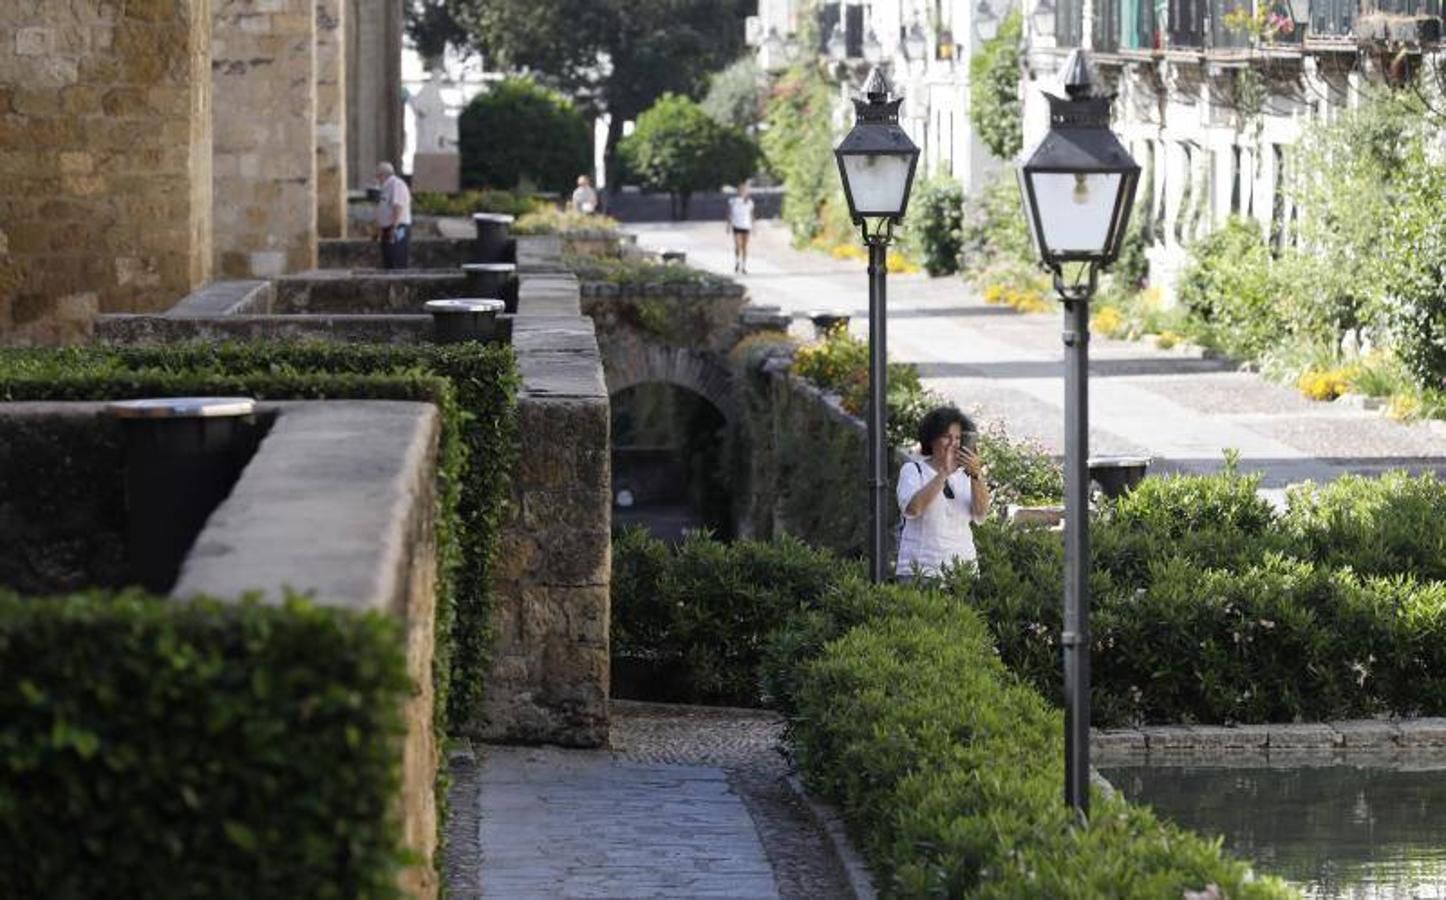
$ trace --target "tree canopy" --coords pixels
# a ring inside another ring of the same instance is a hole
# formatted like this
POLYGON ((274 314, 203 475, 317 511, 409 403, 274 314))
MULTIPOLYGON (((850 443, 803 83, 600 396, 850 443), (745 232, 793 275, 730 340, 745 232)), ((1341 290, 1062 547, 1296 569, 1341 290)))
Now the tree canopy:
POLYGON ((681 201, 681 213, 686 214, 687 199, 692 193, 742 181, 752 174, 759 162, 759 153, 753 142, 741 129, 720 124, 688 97, 668 93, 638 117, 635 131, 622 141, 620 150, 630 172, 641 179, 647 187, 669 191, 681 201))
POLYGON ((469 46, 486 54, 492 63, 531 72, 574 98, 582 107, 611 114, 608 158, 621 137, 622 122, 634 118, 666 92, 699 96, 710 74, 734 60, 743 48, 742 19, 747 0, 444 0, 446 10, 467 36, 469 46))
POLYGON ((568 191, 578 175, 592 171, 590 129, 582 116, 564 96, 525 79, 506 79, 472 100, 459 119, 462 186, 510 189, 526 186, 553 191, 568 191))
POLYGON ((983 142, 998 159, 1012 159, 1022 148, 1022 104, 1020 96, 1020 84, 1022 41, 1022 16, 1016 8, 1005 17, 995 37, 985 42, 970 61, 970 118, 983 142))

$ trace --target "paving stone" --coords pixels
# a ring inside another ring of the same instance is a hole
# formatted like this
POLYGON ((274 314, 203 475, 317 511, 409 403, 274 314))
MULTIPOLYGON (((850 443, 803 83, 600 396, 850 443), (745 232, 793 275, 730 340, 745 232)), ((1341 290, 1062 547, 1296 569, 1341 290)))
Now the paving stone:
POLYGON ((783 721, 773 713, 613 702, 612 752, 488 746, 454 756, 446 872, 449 890, 458 897, 676 897, 801 898, 850 896, 849 883, 834 853, 785 782, 789 770, 779 750, 783 721))

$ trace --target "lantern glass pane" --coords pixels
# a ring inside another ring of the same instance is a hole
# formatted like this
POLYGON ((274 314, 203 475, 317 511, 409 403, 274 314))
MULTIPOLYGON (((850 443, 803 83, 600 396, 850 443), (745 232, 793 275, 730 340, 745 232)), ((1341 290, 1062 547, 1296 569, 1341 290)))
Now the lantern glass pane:
POLYGON ((1037 173, 1031 173, 1043 232, 1043 243, 1051 254, 1082 254, 1103 255, 1106 251, 1122 177, 1119 173, 1037 173))
POLYGON ((1036 221, 1028 187, 1028 176, 1022 166, 1016 169, 1021 198, 1032 246, 1036 256, 1042 257, 1043 249, 1040 242, 1036 227, 1036 221))
POLYGON ((910 166, 909 157, 895 154, 857 155, 850 154, 842 157, 856 216, 897 216, 904 205, 910 166))

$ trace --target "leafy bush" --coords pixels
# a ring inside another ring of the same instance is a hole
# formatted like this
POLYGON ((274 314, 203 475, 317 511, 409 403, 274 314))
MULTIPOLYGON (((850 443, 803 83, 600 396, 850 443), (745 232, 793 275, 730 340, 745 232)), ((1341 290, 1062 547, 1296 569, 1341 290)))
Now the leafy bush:
POLYGON ((1390 230, 1382 250, 1388 322, 1400 357, 1423 387, 1435 391, 1446 391, 1446 291, 1441 290, 1446 278, 1446 239, 1439 226, 1446 214, 1446 202, 1439 189, 1446 170, 1419 141, 1407 155, 1396 204, 1391 209, 1390 230))
MULTIPOLYGON (((811 381, 825 390, 837 393, 844 409, 852 415, 862 415, 867 408, 869 397, 869 363, 867 343, 849 334, 846 329, 840 327, 832 330, 821 340, 802 346, 796 351, 792 368, 794 374, 811 381)), ((928 410, 943 403, 943 399, 923 389, 916 366, 904 363, 889 363, 887 367, 887 437, 889 446, 898 447, 913 443, 919 421, 928 410)))
POLYGON ((0 351, 0 400, 93 400, 156 396, 240 394, 268 400, 357 398, 418 400, 439 405, 443 427, 438 491, 442 505, 438 523, 439 570, 434 671, 440 723, 461 727, 480 702, 490 646, 490 564, 508 498, 508 479, 517 448, 515 393, 519 382, 512 348, 469 344, 396 346, 283 341, 263 344, 220 344, 193 342, 159 346, 0 351))
POLYGON ((1395 470, 1375 479, 1347 474, 1326 485, 1305 484, 1288 491, 1288 507, 1280 522, 1299 555, 1330 567, 1348 567, 1362 574, 1386 576, 1408 573, 1417 578, 1446 581, 1446 524, 1440 512, 1446 508, 1446 484, 1430 473, 1417 477, 1395 470))
POLYGON ((1253 219, 1231 218, 1223 227, 1198 241, 1190 250, 1190 261, 1182 274, 1179 286, 1179 299, 1199 324, 1210 343, 1239 358, 1257 359, 1286 341, 1292 329, 1281 297, 1285 286, 1279 277, 1258 225, 1253 219))
POLYGON ((962 242, 964 194, 962 186, 953 179, 940 177, 921 182, 912 203, 911 215, 906 222, 904 240, 911 253, 922 259, 925 270, 932 276, 950 275, 958 271, 962 242))
MULTIPOLYGON (((760 138, 770 170, 780 178, 785 189, 781 216, 790 228, 795 246, 819 239, 825 248, 843 242, 853 234, 832 149, 836 142, 833 126, 833 113, 837 95, 836 86, 813 59, 794 64, 774 86, 766 106, 767 129, 760 138)), ((808 46, 809 39, 802 32, 797 36, 801 45, 808 46)))
POLYGON ((0 840, 12 851, 0 855, 0 893, 7 897, 400 896, 396 875, 408 863, 395 810, 401 782, 402 707, 410 693, 401 628, 387 617, 318 608, 294 599, 281 606, 94 594, 55 598, 20 597, 0 590, 0 759, 0 840))
POLYGON ((673 701, 754 705, 759 701, 760 667, 766 640, 796 608, 826 590, 841 573, 859 568, 790 538, 770 543, 746 541, 727 545, 700 534, 691 535, 673 551, 641 529, 630 529, 613 541, 612 614, 612 651, 615 666, 624 670, 631 664, 644 663, 651 678, 651 688, 673 701))
POLYGON ((626 634, 632 652, 733 658, 736 684, 752 684, 761 659, 769 698, 790 715, 796 753, 809 784, 843 806, 890 894, 929 895, 1033 896, 1036 890, 1061 896, 1117 896, 1171 896, 1215 882, 1235 896, 1290 896, 1274 880, 1249 882, 1244 864, 1222 860, 1218 846, 1156 821, 1149 813, 1118 798, 1094 797, 1095 816, 1081 829, 1058 798, 1062 757, 1060 717, 1039 695, 1007 674, 993 649, 993 638, 978 615, 942 592, 866 584, 855 567, 839 568, 829 557, 788 541, 774 548, 748 541, 725 545, 695 537, 675 553, 637 533, 620 540, 614 583, 616 634, 626 634))
POLYGON ((570 191, 578 175, 592 171, 592 133, 584 117, 563 96, 526 79, 507 78, 471 101, 459 117, 459 146, 461 158, 461 178, 463 187, 528 188, 559 192, 570 191))
POLYGON ((999 26, 996 36, 985 42, 970 61, 970 120, 985 145, 997 159, 1012 160, 1022 149, 1022 100, 1020 94, 1020 75, 1022 63, 1023 37, 1022 15, 1018 9, 1011 9, 999 26))
POLYGON ((1231 897, 1286 897, 1292 894, 1275 879, 1251 880, 1246 864, 1223 858, 1218 845, 1167 824, 1118 797, 1095 796, 1090 824, 1079 827, 1057 794, 1062 778, 1062 726, 1057 712, 1006 673, 993 652, 990 633, 979 618, 942 594, 894 588, 880 612, 825 646, 821 653, 782 661, 797 692, 792 737, 809 784, 844 807, 888 893, 907 896, 1015 896, 1165 897, 1216 884, 1231 897))
POLYGON ((469 216, 477 212, 487 212, 521 217, 549 207, 541 199, 525 194, 517 194, 501 190, 470 190, 452 194, 418 191, 413 198, 413 212, 443 216, 469 216))
POLYGON ((1034 255, 1018 187, 1012 169, 985 186, 976 199, 965 204, 962 228, 962 262, 966 276, 977 282, 977 274, 1000 265, 1038 269, 1034 255))
POLYGON ((620 143, 618 149, 628 168, 647 188, 668 191, 679 201, 681 216, 686 216, 689 196, 693 193, 741 182, 754 173, 759 161, 759 151, 751 138, 739 128, 719 124, 696 103, 687 97, 669 93, 664 95, 638 117, 635 130, 620 143))
POLYGON ((570 208, 562 209, 549 205, 525 214, 518 218, 511 230, 514 235, 541 235, 580 230, 616 230, 619 225, 618 221, 607 216, 595 213, 581 213, 570 208))

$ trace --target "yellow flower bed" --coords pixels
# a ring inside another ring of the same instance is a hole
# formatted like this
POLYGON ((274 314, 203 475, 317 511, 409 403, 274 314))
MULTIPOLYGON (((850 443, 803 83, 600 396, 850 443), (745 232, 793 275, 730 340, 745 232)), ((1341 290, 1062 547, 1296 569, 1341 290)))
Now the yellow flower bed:
POLYGON ((1391 397, 1386 411, 1389 418, 1398 421, 1409 421, 1418 417, 1421 413, 1422 405, 1420 397, 1413 394, 1398 394, 1391 397))
POLYGON ((834 245, 828 252, 834 259, 867 261, 868 255, 866 248, 861 245, 848 243, 834 245))
POLYGON ((1185 340, 1185 337, 1177 332, 1170 330, 1166 330, 1157 334, 1154 341, 1157 347, 1161 349, 1170 349, 1185 340))
POLYGON ((1348 392, 1351 379, 1357 374, 1357 367, 1353 366, 1329 370, 1308 370, 1299 377, 1297 386, 1301 393, 1312 400, 1321 401, 1331 401, 1348 392))
POLYGON ((1091 330, 1108 337, 1118 337, 1127 329, 1127 323, 1119 310, 1112 306, 1104 306, 1098 310, 1091 319, 1090 324, 1091 330))

